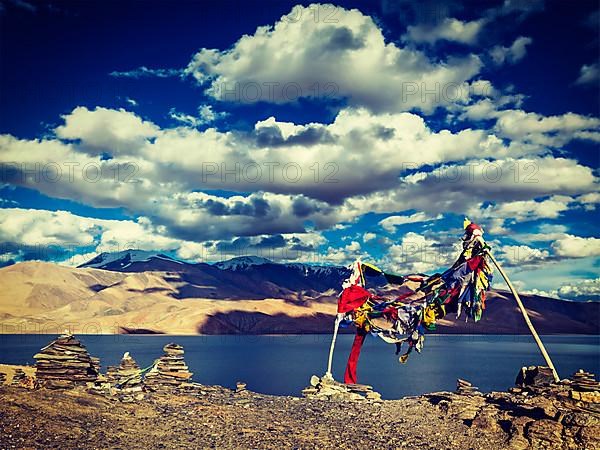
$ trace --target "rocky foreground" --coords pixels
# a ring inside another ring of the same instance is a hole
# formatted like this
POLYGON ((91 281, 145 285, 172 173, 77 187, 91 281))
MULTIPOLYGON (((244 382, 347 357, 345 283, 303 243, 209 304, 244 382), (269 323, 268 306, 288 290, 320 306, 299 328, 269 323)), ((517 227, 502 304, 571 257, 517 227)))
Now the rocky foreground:
POLYGON ((363 449, 367 448, 454 449, 500 449, 509 448, 600 449, 600 415, 597 404, 565 397, 568 388, 564 386, 517 389, 512 392, 481 394, 461 394, 444 392, 397 400, 373 401, 345 401, 260 395, 243 389, 238 392, 219 387, 204 387, 194 395, 150 393, 136 403, 124 403, 116 397, 106 397, 90 393, 84 388, 62 390, 34 389, 4 386, 0 390, 0 448, 59 448, 63 449, 150 448, 233 448, 363 449))
POLYGON ((0 448, 37 448, 84 449, 127 448, 324 449, 502 449, 507 448, 600 449, 600 385, 592 374, 582 371, 557 383, 547 367, 524 368, 517 376, 516 385, 507 392, 481 393, 466 380, 458 380, 456 393, 443 392, 396 400, 384 400, 370 386, 338 383, 329 376, 312 376, 303 392, 304 398, 261 395, 247 390, 245 382, 238 382, 235 390, 195 383, 185 363, 183 347, 174 343, 163 346, 164 354, 148 368, 140 369, 130 353, 124 353, 120 366, 109 366, 105 375, 100 372, 100 361, 88 353, 84 345, 71 334, 67 333, 54 340, 34 355, 36 367, 0 365, 0 448))

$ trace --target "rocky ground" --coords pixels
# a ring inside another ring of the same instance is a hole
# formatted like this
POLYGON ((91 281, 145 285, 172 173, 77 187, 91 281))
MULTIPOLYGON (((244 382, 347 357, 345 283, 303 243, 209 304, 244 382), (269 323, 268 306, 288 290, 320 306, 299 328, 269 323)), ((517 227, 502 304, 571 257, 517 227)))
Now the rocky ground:
POLYGON ((600 449, 600 415, 593 404, 567 399, 543 389, 536 392, 525 390, 510 393, 474 394, 437 393, 414 398, 380 401, 337 401, 320 399, 266 396, 247 391, 237 392, 218 387, 205 387, 197 396, 147 394, 144 400, 134 403, 123 403, 118 400, 88 393, 85 389, 59 390, 38 389, 34 390, 3 386, 0 390, 0 448, 58 448, 65 449, 148 448, 186 449, 190 448, 275 449, 377 449, 398 448, 421 449, 494 449, 517 448, 600 449))
POLYGON ((555 383, 556 376, 549 367, 535 366, 522 368, 509 392, 482 394, 466 380, 457 379, 457 393, 443 392, 396 400, 383 400, 370 386, 337 382, 329 375, 311 377, 302 398, 261 395, 247 390, 244 382, 238 382, 235 391, 218 386, 205 386, 191 381, 192 374, 185 363, 183 347, 173 343, 163 346, 164 354, 149 368, 141 370, 127 351, 118 366, 108 366, 106 375, 99 372, 100 361, 88 353, 84 344, 67 332, 34 354, 35 367, 1 365, 0 372, 0 448, 121 449, 187 449, 208 448, 231 449, 474 449, 535 448, 600 450, 600 385, 593 374, 580 370, 568 379, 555 383))

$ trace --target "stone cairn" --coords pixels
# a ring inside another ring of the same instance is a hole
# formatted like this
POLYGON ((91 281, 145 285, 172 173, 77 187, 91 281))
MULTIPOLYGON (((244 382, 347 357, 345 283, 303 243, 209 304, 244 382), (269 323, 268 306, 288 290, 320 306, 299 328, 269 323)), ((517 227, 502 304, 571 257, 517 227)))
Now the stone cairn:
POLYGON ((600 383, 595 379, 595 375, 591 373, 587 372, 582 369, 573 374, 574 375, 570 378, 572 382, 571 385, 574 389, 581 391, 596 391, 600 390, 600 383))
POLYGON ((457 379, 457 386, 456 393, 462 395, 469 395, 480 394, 477 387, 473 386, 469 381, 462 379, 458 378, 460 379, 457 379))
POLYGON ((246 383, 241 381, 237 381, 236 384, 236 388, 235 392, 238 393, 246 392, 247 390, 247 385, 246 383))
POLYGON ((138 365, 127 351, 122 358, 119 366, 108 366, 106 378, 110 384, 111 394, 118 396, 121 401, 130 402, 144 399, 142 373, 138 365))
POLYGON ((34 357, 36 360, 36 376, 38 384, 49 388, 70 388, 78 386, 85 386, 87 383, 96 381, 99 374, 99 361, 91 357, 84 345, 71 334, 65 333, 40 350, 34 357))
POLYGON ((579 400, 591 403, 600 403, 600 383, 595 379, 595 375, 580 369, 569 378, 571 388, 570 395, 574 400, 579 400))
POLYGON ((186 391, 195 388, 195 383, 186 383, 193 375, 189 370, 183 358, 184 352, 183 347, 177 344, 171 343, 163 346, 164 355, 159 358, 155 365, 147 374, 145 378, 146 389, 156 392, 163 393, 171 393, 175 391, 186 391))
POLYGON ((11 386, 23 386, 27 381, 27 377, 25 373, 22 369, 18 368, 16 368, 11 381, 11 386))
POLYGON ((310 380, 310 386, 304 389, 301 393, 307 398, 342 401, 362 400, 381 401, 381 394, 373 390, 371 386, 359 384, 346 384, 338 382, 327 376, 320 378, 314 374, 310 380))
POLYGON ((101 369, 100 359, 97 357, 92 357, 91 355, 90 359, 92 367, 99 375, 100 373, 100 367, 101 369))
POLYGON ((595 404, 595 408, 600 412, 600 383, 595 379, 595 375, 581 369, 574 373, 570 378, 564 379, 557 383, 554 380, 551 369, 545 366, 532 366, 530 367, 523 367, 517 376, 516 383, 516 387, 508 389, 512 394, 533 393, 538 395, 555 396, 564 396, 569 397, 577 402, 581 401, 590 404, 595 404))
POLYGON ((0 386, 5 384, 6 380, 6 373, 2 372, 0 372, 0 386))

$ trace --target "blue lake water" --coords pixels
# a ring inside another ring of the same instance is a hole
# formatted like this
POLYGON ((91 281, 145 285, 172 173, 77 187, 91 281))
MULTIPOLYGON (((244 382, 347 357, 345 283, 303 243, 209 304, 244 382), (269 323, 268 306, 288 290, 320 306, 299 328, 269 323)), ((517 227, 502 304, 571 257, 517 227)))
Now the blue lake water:
MULTIPOLYGON (((118 364, 123 353, 128 350, 141 367, 147 367, 162 354, 162 346, 170 342, 175 342, 184 346, 186 361, 194 375, 194 381, 231 387, 239 380, 247 382, 249 389, 262 393, 282 395, 299 395, 313 373, 320 376, 325 372, 330 339, 327 335, 247 336, 195 336, 77 335, 91 353, 101 359, 102 371, 106 371, 106 366, 118 364)), ((358 368, 358 382, 371 385, 387 399, 443 390, 454 390, 457 377, 467 379, 483 391, 504 390, 513 385, 518 370, 524 365, 543 365, 543 360, 531 336, 467 335, 428 335, 421 355, 413 352, 406 364, 400 364, 394 353, 396 347, 370 335, 365 342, 358 368)), ((600 374, 600 336, 559 335, 541 337, 561 376, 565 378, 580 368, 600 374)), ((17 364, 33 364, 33 355, 55 337, 50 335, 0 335, 0 363, 17 364)), ((334 361, 334 377, 341 381, 353 335, 338 336, 334 361)))

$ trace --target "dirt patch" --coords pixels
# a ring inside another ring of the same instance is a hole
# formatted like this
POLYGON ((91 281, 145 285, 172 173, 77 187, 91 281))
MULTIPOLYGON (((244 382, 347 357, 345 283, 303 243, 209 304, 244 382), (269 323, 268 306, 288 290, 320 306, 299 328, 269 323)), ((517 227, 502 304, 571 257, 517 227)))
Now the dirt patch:
POLYGON ((407 399, 375 403, 359 402, 333 402, 261 395, 248 392, 237 394, 222 388, 199 397, 177 396, 152 396, 145 401, 133 404, 125 404, 81 391, 28 390, 4 387, 0 389, 0 448, 145 448, 187 449, 192 448, 286 448, 313 449, 376 448, 499 449, 505 446, 506 436, 502 432, 486 437, 485 441, 470 435, 468 426, 447 417, 424 399, 407 399))

